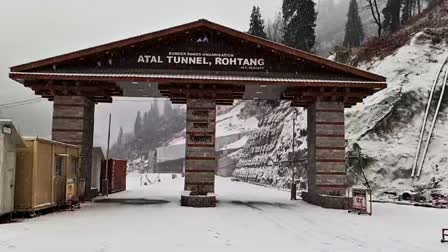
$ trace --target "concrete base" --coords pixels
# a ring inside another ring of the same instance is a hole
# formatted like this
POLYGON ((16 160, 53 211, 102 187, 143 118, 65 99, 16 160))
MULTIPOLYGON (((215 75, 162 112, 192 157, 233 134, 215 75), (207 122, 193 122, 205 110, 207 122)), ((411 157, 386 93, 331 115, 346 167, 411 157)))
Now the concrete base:
POLYGON ((184 191, 181 196, 181 206, 190 207, 202 208, 209 207, 216 207, 216 197, 213 193, 209 193, 206 195, 191 195, 191 191, 184 191))
POLYGON ((349 209, 351 208, 352 200, 351 198, 344 196, 336 196, 322 195, 314 194, 306 192, 302 192, 302 199, 307 202, 314 205, 320 206, 324 208, 335 209, 349 209))

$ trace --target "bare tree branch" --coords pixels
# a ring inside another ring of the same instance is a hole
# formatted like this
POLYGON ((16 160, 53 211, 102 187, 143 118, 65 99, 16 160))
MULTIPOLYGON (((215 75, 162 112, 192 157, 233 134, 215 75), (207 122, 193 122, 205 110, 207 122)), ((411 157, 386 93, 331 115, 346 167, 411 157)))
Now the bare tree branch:
POLYGON ((381 37, 382 33, 382 27, 381 16, 379 12, 377 0, 365 0, 368 2, 369 6, 372 16, 374 19, 374 21, 378 27, 378 36, 381 37))

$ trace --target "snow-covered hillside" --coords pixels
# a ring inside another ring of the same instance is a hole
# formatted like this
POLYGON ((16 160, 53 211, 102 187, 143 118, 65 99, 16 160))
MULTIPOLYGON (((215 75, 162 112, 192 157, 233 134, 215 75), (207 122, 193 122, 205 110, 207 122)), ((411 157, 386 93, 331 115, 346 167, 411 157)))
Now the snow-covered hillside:
MULTIPOLYGON (((427 30, 415 34, 410 42, 391 55, 381 60, 374 60, 368 63, 364 63, 361 67, 370 71, 388 77, 388 88, 366 99, 364 103, 346 111, 347 123, 347 137, 349 141, 349 146, 356 142, 361 146, 363 154, 368 156, 370 163, 366 170, 368 178, 373 181, 378 193, 385 190, 401 192, 405 190, 423 191, 427 197, 431 193, 448 193, 448 105, 448 98, 444 99, 444 104, 439 116, 422 174, 421 178, 413 181, 410 177, 426 105, 433 81, 442 63, 448 55, 447 41, 440 41, 434 38, 443 38, 448 32, 443 29, 427 30)), ((434 100, 438 100, 442 84, 439 83, 434 100)))
POLYGON ((250 132, 258 128, 258 120, 255 114, 249 115, 246 116, 242 115, 242 111, 248 103, 246 102, 240 102, 229 111, 226 113, 217 116, 216 121, 216 137, 220 137, 225 136, 250 132))
POLYGON ((237 169, 234 173, 234 176, 249 180, 253 182, 267 184, 279 187, 288 187, 290 183, 290 176, 289 165, 286 161, 292 160, 288 153, 292 153, 293 116, 296 116, 295 126, 297 134, 295 146, 296 153, 299 155, 305 155, 307 145, 306 138, 306 123, 307 121, 306 114, 303 109, 291 107, 289 102, 282 102, 280 105, 272 109, 259 123, 259 129, 253 132, 244 147, 240 150, 232 154, 231 157, 238 161, 237 165, 237 169))
MULTIPOLYGON (((425 109, 434 78, 443 61, 448 55, 448 21, 447 8, 443 4, 424 15, 412 25, 404 28, 397 34, 383 41, 393 43, 395 38, 404 45, 397 50, 386 51, 391 47, 383 46, 387 50, 377 54, 382 56, 360 63, 359 67, 386 77, 388 81, 388 88, 369 97, 361 104, 346 110, 346 122, 347 154, 351 153, 355 143, 360 146, 367 165, 366 170, 367 176, 374 188, 376 197, 381 197, 383 192, 395 192, 399 195, 407 190, 419 193, 428 200, 432 199, 431 195, 448 195, 448 94, 444 100, 420 179, 411 180, 411 173, 425 109), (408 43, 402 42, 407 38, 408 43)), ((252 146, 250 139, 244 149, 237 153, 244 153, 237 157, 239 169, 234 175, 258 182, 278 186, 288 186, 289 172, 285 169, 279 169, 266 162, 267 157, 274 157, 283 151, 267 149, 261 144, 252 146)), ((260 123, 261 139, 264 131, 278 131, 287 132, 291 129, 283 129, 288 124, 286 119, 282 124, 266 126, 260 123)), ((298 122, 304 119, 302 128, 306 128, 306 116, 304 111, 299 112, 298 122)), ((442 84, 440 82, 433 100, 438 100, 442 84)), ((278 112, 274 110, 266 116, 269 118, 277 116, 278 112)), ((278 146, 290 146, 290 139, 278 146)), ((252 134, 251 139, 256 139, 260 137, 257 133, 252 134)), ((359 61, 359 51, 357 56, 356 54, 351 56, 359 61)), ((433 106, 430 115, 434 114, 435 106, 433 106)), ((363 48, 364 52, 372 49, 363 48)), ((283 135, 291 137, 291 133, 283 135)), ((307 145, 301 145, 305 149, 307 145)))

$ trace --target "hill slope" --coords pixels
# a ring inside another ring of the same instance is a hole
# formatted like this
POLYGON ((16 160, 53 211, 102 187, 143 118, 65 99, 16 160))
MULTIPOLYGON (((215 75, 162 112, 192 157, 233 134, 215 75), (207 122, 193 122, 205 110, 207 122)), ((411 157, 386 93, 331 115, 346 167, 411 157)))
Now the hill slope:
MULTIPOLYGON (((366 99, 363 104, 354 107, 346 112, 347 122, 347 137, 349 141, 349 149, 356 142, 362 147, 363 153, 369 157, 371 162, 367 169, 367 176, 379 190, 395 190, 399 191, 408 190, 424 191, 426 195, 439 191, 448 194, 448 168, 446 164, 448 157, 448 98, 444 99, 442 109, 438 118, 433 137, 423 169, 422 177, 418 180, 413 181, 410 177, 428 96, 435 77, 442 63, 448 55, 447 43, 444 39, 434 44, 434 36, 439 37, 447 31, 442 28, 433 30, 427 29, 414 35, 410 42, 392 54, 381 60, 374 60, 364 64, 360 67, 388 77, 388 88, 366 99)), ((442 84, 440 82, 436 90, 435 101, 439 98, 442 84)))
MULTIPOLYGON (((400 193, 407 191, 414 191, 430 199, 432 195, 448 195, 448 94, 445 95, 425 161, 420 179, 411 179, 412 169, 418 145, 419 136, 430 92, 435 78, 442 64, 448 56, 448 15, 447 1, 440 1, 440 3, 418 17, 413 22, 396 33, 376 41, 369 43, 367 47, 353 51, 346 61, 366 70, 388 77, 388 88, 365 99, 363 104, 358 105, 346 111, 346 136, 348 140, 348 153, 352 150, 355 143, 359 145, 368 164, 366 168, 367 176, 374 186, 377 197, 384 191, 400 193)), ((440 96, 444 73, 439 80, 431 105, 428 122, 432 121, 437 102, 440 96)), ((426 129, 428 133, 430 126, 429 122, 426 129)), ((448 69, 446 64, 443 72, 448 69)))

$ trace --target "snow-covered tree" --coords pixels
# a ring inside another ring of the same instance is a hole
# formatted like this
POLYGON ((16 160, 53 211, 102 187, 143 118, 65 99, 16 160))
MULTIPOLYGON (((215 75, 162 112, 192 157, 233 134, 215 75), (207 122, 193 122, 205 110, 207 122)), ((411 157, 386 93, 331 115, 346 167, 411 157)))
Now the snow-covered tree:
POLYGON ((270 40, 277 42, 282 42, 283 40, 283 34, 284 30, 283 23, 284 25, 282 13, 280 12, 279 12, 274 20, 274 21, 269 20, 266 25, 266 29, 265 27, 267 38, 270 40))
POLYGON ((301 50, 308 51, 308 52, 312 50, 314 46, 316 38, 315 31, 317 14, 315 10, 315 4, 313 0, 283 0, 282 11, 283 11, 284 29, 284 38, 283 42, 287 45, 301 50))
POLYGON ((357 1, 355 0, 351 0, 348 13, 347 16, 348 17, 345 29, 345 35, 343 45, 346 47, 350 48, 355 47, 359 47, 364 39, 365 34, 363 28, 361 19, 359 15, 359 11, 357 1))
POLYGON ((267 36, 264 30, 265 29, 264 25, 264 21, 262 18, 261 14, 260 9, 258 6, 254 6, 250 17, 250 27, 248 33, 262 38, 267 38, 267 36))
POLYGON ((143 127, 141 115, 140 111, 138 111, 136 119, 134 125, 134 134, 135 136, 139 136, 142 131, 142 125, 143 127))
POLYGON ((124 135, 123 129, 121 126, 120 128, 116 144, 119 146, 121 146, 125 143, 123 141, 124 135))
POLYGON ((172 113, 174 113, 175 112, 171 103, 164 103, 163 110, 163 112, 164 116, 168 116, 168 117, 172 115, 172 113))
POLYGON ((134 124, 134 131, 130 130, 132 133, 126 135, 125 130, 121 129, 117 140, 111 149, 111 156, 120 159, 134 159, 147 156, 148 151, 153 150, 161 146, 172 138, 176 134, 185 129, 185 112, 176 107, 172 107, 171 101, 164 101, 161 105, 161 101, 152 101, 149 109, 145 112, 138 112, 134 124), (159 105, 164 107, 163 113, 160 114, 159 105))

